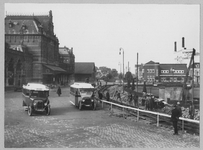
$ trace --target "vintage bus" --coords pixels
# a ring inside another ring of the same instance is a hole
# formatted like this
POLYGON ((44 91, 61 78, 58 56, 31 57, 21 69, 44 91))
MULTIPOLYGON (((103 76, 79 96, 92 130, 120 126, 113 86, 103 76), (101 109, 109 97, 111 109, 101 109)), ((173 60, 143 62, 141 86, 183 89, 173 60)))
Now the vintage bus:
POLYGON ((94 111, 96 108, 96 102, 94 98, 94 91, 95 89, 91 84, 87 83, 82 83, 76 82, 70 86, 70 94, 73 98, 75 102, 75 106, 80 109, 81 111, 83 106, 87 107, 91 107, 94 111))
POLYGON ((49 96, 49 88, 47 86, 40 83, 28 83, 27 85, 23 85, 22 92, 23 105, 24 107, 27 106, 28 115, 31 116, 32 116, 34 112, 38 111, 39 112, 44 112, 47 114, 45 115, 50 115, 50 110, 51 112, 50 106, 50 102, 48 98, 49 96))

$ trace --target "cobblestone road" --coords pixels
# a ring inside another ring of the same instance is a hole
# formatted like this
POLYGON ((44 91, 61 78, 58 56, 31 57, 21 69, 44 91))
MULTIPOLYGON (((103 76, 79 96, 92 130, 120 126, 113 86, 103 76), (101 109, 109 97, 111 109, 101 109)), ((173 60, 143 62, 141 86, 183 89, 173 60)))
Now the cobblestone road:
POLYGON ((161 128, 157 128, 156 126, 147 124, 141 121, 134 121, 115 116, 116 110, 112 113, 109 112, 107 108, 103 110, 99 109, 95 111, 89 110, 88 109, 80 111, 70 104, 68 97, 68 94, 61 97, 56 97, 53 92, 50 96, 52 111, 50 116, 40 115, 36 114, 35 116, 29 117, 22 108, 21 97, 19 93, 6 93, 5 104, 5 131, 4 135, 5 145, 6 148, 13 148, 11 147, 20 148, 73 148, 199 148, 199 136, 192 135, 185 133, 178 136, 172 135, 173 131, 171 129, 161 128))

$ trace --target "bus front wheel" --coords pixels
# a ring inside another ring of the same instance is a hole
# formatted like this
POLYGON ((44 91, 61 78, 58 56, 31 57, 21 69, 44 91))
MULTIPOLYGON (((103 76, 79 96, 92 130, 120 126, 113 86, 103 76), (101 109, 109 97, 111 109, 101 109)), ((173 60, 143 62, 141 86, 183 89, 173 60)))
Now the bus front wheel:
POLYGON ((31 116, 32 116, 33 112, 33 110, 31 106, 28 106, 28 115, 31 116))

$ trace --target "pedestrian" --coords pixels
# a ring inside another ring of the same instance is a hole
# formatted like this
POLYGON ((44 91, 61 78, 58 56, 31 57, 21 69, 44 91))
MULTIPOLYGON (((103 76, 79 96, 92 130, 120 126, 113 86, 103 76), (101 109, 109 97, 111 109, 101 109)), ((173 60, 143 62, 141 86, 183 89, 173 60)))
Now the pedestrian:
POLYGON ((110 101, 110 95, 108 90, 106 93, 106 100, 109 101, 110 101))
POLYGON ((132 94, 130 92, 128 96, 129 101, 129 105, 131 105, 132 101, 132 94))
POLYGON ((145 100, 145 109, 148 110, 149 104, 149 102, 147 101, 149 101, 147 97, 145 100))
POLYGON ((180 102, 177 102, 177 106, 176 106, 180 113, 180 118, 182 115, 182 110, 180 106, 180 102))
POLYGON ((138 100, 139 98, 137 94, 134 94, 134 98, 133 96, 134 100, 134 105, 135 107, 139 107, 138 102, 138 100))
POLYGON ((57 90, 58 97, 59 96, 62 94, 61 91, 60 85, 57 90))
POLYGON ((119 91, 117 94, 117 100, 121 102, 122 104, 120 93, 119 91))
POLYGON ((171 120, 173 124, 174 131, 174 135, 178 135, 178 126, 177 126, 179 118, 181 115, 181 113, 179 109, 175 103, 173 106, 173 108, 171 116, 171 120))
POLYGON ((103 96, 101 92, 99 91, 98 90, 98 94, 100 101, 103 97, 103 96))
POLYGON ((190 119, 194 119, 195 110, 194 105, 193 103, 192 103, 189 108, 189 111, 190 119))
POLYGON ((150 106, 150 110, 153 111, 154 107, 154 96, 151 96, 150 99, 150 104, 149 102, 150 106))

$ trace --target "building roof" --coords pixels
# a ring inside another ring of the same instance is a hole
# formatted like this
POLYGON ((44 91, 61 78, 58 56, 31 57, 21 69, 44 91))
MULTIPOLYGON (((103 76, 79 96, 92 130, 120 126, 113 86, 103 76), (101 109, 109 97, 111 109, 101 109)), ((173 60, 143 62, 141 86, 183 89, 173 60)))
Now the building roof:
POLYGON ((59 47, 59 54, 64 55, 69 55, 73 53, 73 48, 70 49, 66 47, 59 47))
POLYGON ((154 64, 160 64, 158 62, 150 61, 149 62, 144 65, 146 65, 151 64, 149 65, 154 64))
POLYGON ((75 62, 75 74, 91 74, 95 72, 95 64, 92 62, 75 62))
POLYGON ((43 34, 50 37, 55 38, 58 40, 56 36, 54 35, 52 17, 52 13, 50 10, 49 15, 33 16, 35 15, 7 15, 5 19, 5 34, 43 34), (25 27, 23 30, 23 26, 25 27))
POLYGON ((67 71, 57 66, 45 65, 43 65, 50 69, 57 72, 65 72, 67 71))

